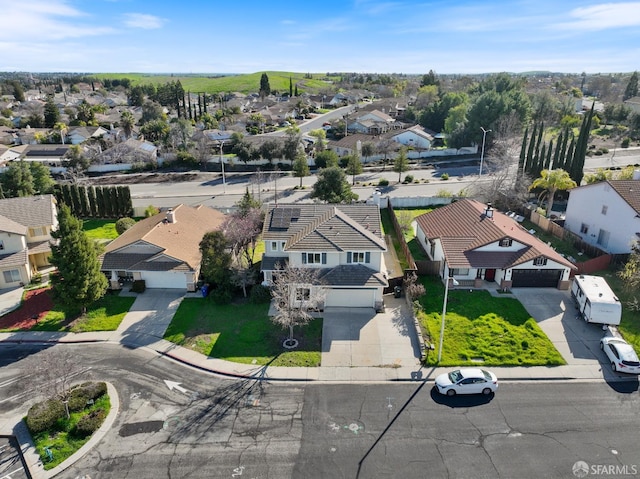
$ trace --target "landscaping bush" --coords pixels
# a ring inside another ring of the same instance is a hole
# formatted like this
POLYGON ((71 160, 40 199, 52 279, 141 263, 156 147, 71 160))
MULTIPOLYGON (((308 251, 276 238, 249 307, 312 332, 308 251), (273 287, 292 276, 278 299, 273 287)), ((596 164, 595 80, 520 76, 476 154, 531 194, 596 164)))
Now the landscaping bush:
POLYGON ((229 287, 225 286, 218 286, 210 292, 210 296, 212 300, 215 304, 221 305, 228 304, 232 301, 233 297, 232 291, 229 287))
POLYGON ((143 293, 146 289, 146 285, 145 280, 135 280, 132 285, 131 288, 131 292, 139 293, 143 293))
POLYGON ((73 388, 70 393, 68 405, 70 411, 79 411, 85 408, 89 401, 94 401, 107 393, 107 387, 105 382, 87 382, 73 388))
POLYGON ((271 292, 269 287, 262 285, 258 284, 253 286, 251 290, 249 299, 252 304, 260 304, 270 302, 271 298, 271 292))
POLYGON ((624 148, 628 148, 630 144, 630 138, 626 137, 628 138, 624 138, 621 144, 621 147, 624 148))
POLYGON ((412 183, 414 180, 414 176, 412 175, 406 175, 404 181, 404 183, 412 183))
POLYGON ((378 186, 380 186, 385 187, 389 185, 389 180, 382 178, 378 180, 378 186))
POLYGON ((53 427, 56 422, 61 418, 65 416, 65 410, 64 403, 59 399, 50 399, 33 405, 29 410, 26 419, 26 423, 32 434, 37 434, 53 427))
POLYGON ((447 173, 443 173, 441 176, 441 180, 448 180, 449 178, 449 174, 447 173))
POLYGON ((119 235, 123 234, 126 230, 133 226, 136 223, 135 220, 129 217, 125 217, 117 220, 115 227, 116 230, 119 235))
POLYGON ((78 422, 75 427, 73 431, 75 435, 83 437, 91 434, 97 430, 101 425, 106 417, 106 411, 103 409, 97 409, 82 417, 78 422))

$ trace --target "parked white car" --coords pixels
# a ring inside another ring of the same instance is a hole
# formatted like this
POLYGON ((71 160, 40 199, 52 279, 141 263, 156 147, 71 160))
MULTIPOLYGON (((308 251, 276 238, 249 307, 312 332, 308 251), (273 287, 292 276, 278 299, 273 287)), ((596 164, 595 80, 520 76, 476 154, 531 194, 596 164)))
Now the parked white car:
POLYGON ((478 368, 463 368, 439 375, 434 381, 439 393, 451 396, 458 394, 481 394, 488 395, 495 392, 498 387, 498 380, 495 374, 490 371, 478 368))
POLYGON ((640 361, 633 347, 622 338, 611 336, 605 336, 600 341, 600 349, 605 352, 610 362, 613 371, 634 374, 640 374, 640 361))

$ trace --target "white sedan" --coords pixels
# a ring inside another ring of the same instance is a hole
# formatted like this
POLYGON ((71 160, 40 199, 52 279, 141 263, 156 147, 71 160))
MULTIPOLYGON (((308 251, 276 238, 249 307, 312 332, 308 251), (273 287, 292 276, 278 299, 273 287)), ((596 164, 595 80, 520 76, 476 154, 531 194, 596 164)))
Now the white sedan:
POLYGON ((633 347, 622 338, 610 336, 606 336, 600 339, 600 349, 605 352, 611 364, 612 370, 614 371, 632 374, 640 374, 640 361, 633 347))
POLYGON ((435 384, 439 393, 451 396, 458 394, 481 394, 488 395, 495 392, 498 387, 498 379, 494 373, 480 368, 464 368, 440 375, 435 379, 435 384))

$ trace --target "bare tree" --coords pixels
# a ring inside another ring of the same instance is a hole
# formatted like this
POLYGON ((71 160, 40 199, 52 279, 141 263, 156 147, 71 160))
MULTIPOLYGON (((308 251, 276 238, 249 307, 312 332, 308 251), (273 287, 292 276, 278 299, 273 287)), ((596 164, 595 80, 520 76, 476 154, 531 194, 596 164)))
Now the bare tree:
POLYGON ((244 215, 237 213, 229 216, 222 226, 222 229, 231 251, 231 269, 233 282, 242 288, 245 298, 247 295, 246 287, 255 284, 256 274, 253 263, 254 254, 257 240, 262 229, 262 225, 264 217, 263 211, 258 208, 252 208, 244 215))
POLYGON ((325 296, 323 287, 319 277, 320 270, 312 268, 300 268, 288 266, 276 265, 277 272, 274 271, 274 283, 271 292, 276 315, 271 318, 274 323, 289 329, 289 337, 284 341, 283 345, 288 348, 296 347, 297 342, 293 337, 293 330, 295 326, 301 326, 307 324, 313 319, 312 312, 323 305, 325 296))
POLYGON ((39 391, 43 396, 59 398, 64 401, 68 397, 74 378, 82 374, 85 370, 68 350, 59 347, 55 347, 38 354, 34 359, 37 361, 34 368, 38 380, 34 383, 38 384, 39 391))

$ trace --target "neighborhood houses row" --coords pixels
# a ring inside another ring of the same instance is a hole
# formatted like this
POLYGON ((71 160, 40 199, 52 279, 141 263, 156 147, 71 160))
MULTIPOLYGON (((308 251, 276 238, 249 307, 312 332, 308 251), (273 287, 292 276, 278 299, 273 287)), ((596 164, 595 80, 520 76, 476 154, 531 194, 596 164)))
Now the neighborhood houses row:
MULTIPOLYGON (((325 306, 381 308, 384 288, 388 286, 392 269, 388 263, 393 260, 383 234, 379 207, 371 202, 345 205, 317 204, 281 204, 268 206, 262 234, 264 253, 261 264, 264 282, 269 283, 275 270, 286 265, 319 269, 318 284, 300 286, 300 288, 324 288, 325 306)), ((435 262, 441 277, 454 277, 464 286, 480 287, 485 283, 494 283, 499 288, 524 287, 551 287, 568 290, 575 265, 521 226, 513 217, 475 200, 461 199, 416 218, 416 236, 430 261, 435 262)), ((102 257, 102 269, 115 289, 126 280, 144 280, 147 288, 172 288, 193 291, 197 288, 201 259, 199 245, 204 233, 221 228, 225 215, 215 209, 203 206, 193 207, 182 204, 137 223, 108 245, 102 257)), ((630 252, 632 243, 640 239, 640 171, 633 180, 612 180, 571 189, 564 227, 606 252, 617 254, 630 252)), ((57 229, 57 205, 53 195, 0 199, 0 288, 10 288, 29 283, 36 274, 50 271, 51 233, 57 229)))

